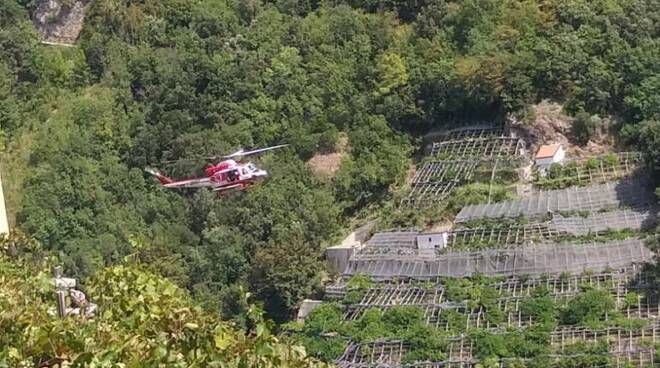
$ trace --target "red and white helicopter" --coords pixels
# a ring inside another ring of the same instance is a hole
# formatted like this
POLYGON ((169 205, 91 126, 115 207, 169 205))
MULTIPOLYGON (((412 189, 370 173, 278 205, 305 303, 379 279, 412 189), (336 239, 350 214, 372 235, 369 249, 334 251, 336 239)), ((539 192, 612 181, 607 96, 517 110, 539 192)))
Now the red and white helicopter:
POLYGON ((145 171, 158 179, 162 186, 169 188, 210 188, 214 191, 221 193, 232 190, 245 190, 251 185, 267 176, 268 172, 259 168, 253 162, 243 163, 233 159, 247 156, 288 146, 288 144, 283 144, 270 147, 246 151, 242 149, 225 156, 221 156, 224 160, 216 164, 213 164, 206 168, 204 177, 175 180, 164 175, 160 172, 149 167, 145 167, 145 171))

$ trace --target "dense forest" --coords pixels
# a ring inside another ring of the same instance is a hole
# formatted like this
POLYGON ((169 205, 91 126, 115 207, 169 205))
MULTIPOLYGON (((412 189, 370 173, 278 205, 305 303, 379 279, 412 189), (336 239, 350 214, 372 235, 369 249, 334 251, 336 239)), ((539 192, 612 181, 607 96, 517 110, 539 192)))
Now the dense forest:
POLYGON ((639 147, 656 179, 660 173, 660 3, 653 0, 511 0, 327 1, 105 0, 91 3, 76 48, 42 46, 30 19, 35 0, 0 0, 0 146, 8 209, 14 224, 63 262, 66 273, 95 288, 114 272, 134 272, 103 268, 122 264, 127 255, 135 255, 149 272, 163 276, 179 288, 186 289, 208 311, 250 328, 250 316, 241 295, 247 289, 275 322, 288 321, 301 299, 320 293, 322 279, 328 275, 321 257, 324 247, 338 240, 354 219, 388 209, 396 187, 403 184, 412 154, 423 132, 464 120, 502 121, 506 116, 532 122, 530 105, 546 99, 562 103, 567 114, 576 116, 577 137, 584 144, 594 132, 591 115, 610 117, 618 144, 639 147), (200 174, 208 156, 277 143, 290 143, 287 149, 262 156, 259 163, 271 173, 270 179, 246 193, 220 197, 207 191, 173 192, 162 189, 141 170, 147 165, 159 167, 174 177, 200 174), (312 156, 337 151, 346 140, 340 169, 333 177, 314 174, 306 163, 312 156))

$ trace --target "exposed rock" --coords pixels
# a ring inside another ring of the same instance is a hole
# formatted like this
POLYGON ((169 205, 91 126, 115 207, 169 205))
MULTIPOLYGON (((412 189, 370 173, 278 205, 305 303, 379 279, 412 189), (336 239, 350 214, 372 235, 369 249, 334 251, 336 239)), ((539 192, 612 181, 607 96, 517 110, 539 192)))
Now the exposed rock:
POLYGON ((529 148, 532 153, 536 152, 542 144, 551 143, 561 143, 565 148, 569 157, 578 157, 605 153, 611 150, 610 136, 608 130, 610 123, 609 119, 602 119, 595 116, 598 120, 597 128, 594 135, 586 146, 575 146, 571 130, 574 119, 568 116, 563 113, 563 105, 545 100, 533 106, 532 107, 532 118, 528 122, 517 121, 513 121, 510 127, 513 133, 527 142, 530 146, 529 148))
POLYGON ((532 121, 526 122, 514 122, 510 129, 529 144, 532 152, 535 152, 543 143, 552 142, 560 143, 567 147, 569 146, 569 139, 570 129, 573 119, 563 114, 561 105, 545 100, 532 107, 533 111, 533 117, 532 121))
POLYGON ((85 294, 81 291, 74 289, 70 289, 69 292, 72 302, 72 304, 76 307, 80 307, 85 306, 87 302, 85 294))
POLYGON ((51 43, 73 45, 75 42, 83 26, 85 8, 92 0, 38 0, 36 8, 33 15, 33 23, 40 34, 43 41, 51 43))

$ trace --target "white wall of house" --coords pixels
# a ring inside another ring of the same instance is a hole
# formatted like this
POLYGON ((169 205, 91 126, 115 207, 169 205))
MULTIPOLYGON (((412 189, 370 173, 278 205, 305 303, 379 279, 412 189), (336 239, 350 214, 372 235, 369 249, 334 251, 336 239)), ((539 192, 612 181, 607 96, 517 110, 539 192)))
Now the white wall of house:
POLYGON ((448 235, 447 232, 442 232, 440 233, 431 233, 421 234, 417 235, 416 240, 418 249, 429 249, 442 248, 446 247, 448 235))

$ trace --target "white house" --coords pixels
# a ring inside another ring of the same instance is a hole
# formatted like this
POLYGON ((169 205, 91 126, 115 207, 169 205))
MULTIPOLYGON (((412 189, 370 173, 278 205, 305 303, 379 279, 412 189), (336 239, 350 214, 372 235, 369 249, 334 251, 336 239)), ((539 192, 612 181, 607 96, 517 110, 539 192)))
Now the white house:
POLYGON ((535 163, 539 168, 544 170, 554 163, 562 162, 565 157, 565 150, 561 144, 550 144, 546 145, 542 145, 539 149, 535 157, 535 163))

